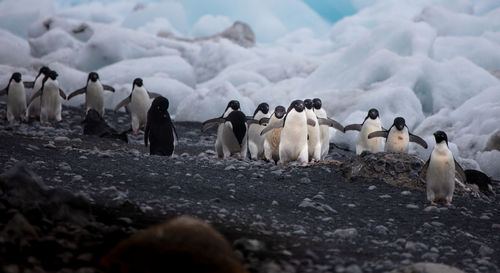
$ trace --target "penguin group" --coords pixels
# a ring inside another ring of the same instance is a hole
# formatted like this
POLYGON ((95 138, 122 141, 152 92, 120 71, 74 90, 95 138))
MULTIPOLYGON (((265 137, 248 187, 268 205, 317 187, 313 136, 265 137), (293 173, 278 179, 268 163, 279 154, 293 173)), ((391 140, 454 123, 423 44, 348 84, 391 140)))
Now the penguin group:
MULTIPOLYGON (((112 137, 127 141, 126 134, 129 130, 120 134, 106 124, 103 118, 104 114, 104 91, 116 92, 112 86, 101 83, 98 73, 94 72, 89 72, 85 86, 72 92, 67 97, 65 92, 60 88, 57 79, 58 73, 46 66, 42 66, 33 82, 23 81, 21 73, 14 72, 5 88, 0 90, 0 95, 7 95, 7 119, 10 124, 17 122, 25 122, 31 119, 39 119, 41 124, 47 125, 54 121, 58 122, 62 121, 61 113, 63 100, 69 100, 78 95, 85 94, 85 120, 81 123, 85 125, 84 134, 94 134, 103 137, 112 137), (25 88, 32 88, 32 93, 27 101, 25 88)), ((141 78, 137 78, 133 81, 131 93, 115 107, 115 111, 130 104, 129 108, 131 119, 131 130, 135 135, 141 130, 145 132, 144 137, 144 146, 150 146, 150 154, 172 156, 174 148, 174 141, 177 136, 173 123, 168 112, 169 103, 168 99, 146 89, 141 78), (151 104, 150 99, 155 99, 151 104)))

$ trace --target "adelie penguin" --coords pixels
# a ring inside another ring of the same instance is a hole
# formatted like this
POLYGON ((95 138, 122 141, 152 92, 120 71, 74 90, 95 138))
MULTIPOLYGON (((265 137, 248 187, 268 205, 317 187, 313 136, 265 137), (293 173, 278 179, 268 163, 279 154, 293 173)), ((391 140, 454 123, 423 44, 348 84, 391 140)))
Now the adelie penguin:
POLYGON ((261 134, 265 134, 272 130, 283 127, 280 137, 279 156, 281 163, 285 166, 290 162, 297 161, 306 166, 308 162, 308 150, 307 135, 308 133, 307 126, 315 126, 316 122, 306 117, 304 102, 301 100, 295 100, 290 105, 284 119, 271 123, 263 130, 261 134))
POLYGON ((429 158, 421 170, 419 177, 424 179, 425 177, 427 198, 431 205, 437 205, 437 201, 445 200, 447 206, 451 205, 453 194, 455 187, 455 172, 459 173, 460 180, 464 182, 466 181, 466 176, 463 170, 453 157, 453 155, 448 146, 448 141, 446 133, 442 131, 436 131, 434 134, 436 144, 429 158))
MULTIPOLYGON (((261 132, 264 128, 264 126, 257 123, 249 124, 249 131, 248 133, 249 137, 248 142, 248 146, 250 154, 250 158, 254 160, 260 159, 264 159, 264 137, 260 135, 261 132)), ((269 110, 269 106, 266 102, 259 104, 254 113, 251 119, 259 121, 264 118, 269 118, 270 116, 269 110)))
POLYGON ((134 134, 138 133, 140 129, 144 130, 146 125, 147 119, 147 112, 150 106, 150 98, 155 98, 159 96, 159 94, 147 91, 144 86, 142 78, 136 78, 133 82, 132 90, 129 96, 123 100, 116 106, 114 110, 117 111, 122 107, 130 104, 131 120, 131 126, 134 134))
POLYGON ((40 118, 40 122, 43 124, 48 124, 50 120, 54 120, 58 122, 62 120, 61 114, 62 106, 61 98, 65 100, 66 96, 63 90, 59 88, 59 84, 57 80, 58 74, 54 71, 50 71, 43 79, 41 88, 32 95, 30 102, 31 103, 39 96, 41 101, 40 118))
POLYGON ((406 127, 405 118, 400 117, 395 118, 392 126, 388 130, 380 131, 373 132, 368 135, 368 140, 377 137, 382 137, 386 138, 385 149, 384 147, 385 152, 397 152, 408 153, 409 146, 409 142, 413 142, 418 144, 427 149, 427 143, 421 138, 417 136, 410 133, 407 126, 406 127))
POLYGON ((90 72, 87 81, 86 86, 79 89, 73 92, 68 96, 68 101, 76 95, 85 94, 86 112, 90 109, 95 109, 102 117, 104 114, 104 90, 115 92, 114 88, 108 85, 102 84, 99 79, 99 75, 95 72, 90 72))
POLYGON ((15 71, 12 75, 6 88, 0 90, 0 95, 7 95, 7 119, 10 124, 14 123, 14 121, 25 121, 26 103, 26 97, 25 88, 22 79, 21 73, 15 71))
POLYGON ((373 138, 369 139, 368 136, 370 134, 377 131, 382 131, 382 128, 378 110, 373 108, 368 111, 368 114, 365 118, 362 124, 353 124, 345 126, 345 131, 352 130, 356 130, 361 132, 357 135, 356 148, 356 154, 359 155, 364 151, 375 153, 382 151, 382 147, 383 141, 379 138, 373 138))
POLYGON ((147 122, 144 137, 144 142, 147 148, 149 140, 150 144, 150 155, 156 155, 170 156, 173 154, 175 141, 174 136, 178 139, 175 127, 168 112, 169 102, 165 97, 159 96, 153 100, 152 104, 147 114, 147 122))
POLYGON ((341 124, 334 120, 328 117, 326 112, 322 106, 322 102, 320 98, 315 98, 312 100, 313 106, 313 110, 317 117, 320 128, 321 155, 321 159, 324 159, 328 153, 329 149, 330 140, 330 136, 329 127, 332 127, 344 133, 344 128, 341 124))
POLYGON ((218 125, 217 134, 217 138, 215 144, 215 149, 219 158, 227 158, 233 154, 240 153, 240 157, 245 160, 247 153, 247 118, 240 110, 240 103, 236 100, 231 100, 227 105, 221 117, 211 119, 203 122, 202 132, 204 132, 213 126, 218 125), (231 117, 232 122, 229 119, 229 115, 233 112, 239 112, 231 117), (236 126, 231 125, 234 122, 236 126))
POLYGON ((319 161, 321 158, 321 145, 320 132, 320 128, 317 117, 313 110, 313 103, 311 99, 305 99, 304 101, 305 111, 307 119, 313 120, 315 124, 314 126, 307 126, 308 150, 308 161, 319 161))
MULTIPOLYGON (((272 130, 265 135, 264 146, 264 155, 267 161, 271 161, 271 160, 275 162, 276 165, 279 160, 279 148, 282 128, 281 127, 272 130)), ((282 106, 276 106, 275 109, 270 118, 263 118, 260 120, 260 124, 271 124, 276 122, 280 122, 286 115, 286 108, 282 106)))
POLYGON ((40 68, 39 72, 34 81, 35 82, 26 82, 25 88, 32 88, 32 90, 28 106, 26 113, 26 117, 27 119, 32 118, 37 118, 41 115, 40 114, 41 101, 39 97, 35 98, 34 99, 34 94, 39 90, 41 89, 43 80, 47 74, 51 71, 47 66, 44 66, 40 68))

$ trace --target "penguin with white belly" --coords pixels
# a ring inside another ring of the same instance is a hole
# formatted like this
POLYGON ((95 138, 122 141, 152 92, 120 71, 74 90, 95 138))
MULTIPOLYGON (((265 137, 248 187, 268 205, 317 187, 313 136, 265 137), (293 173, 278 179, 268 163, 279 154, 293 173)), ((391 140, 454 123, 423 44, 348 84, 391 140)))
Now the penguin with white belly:
POLYGON ((378 131, 382 131, 382 128, 378 110, 373 108, 368 111, 368 114, 365 118, 363 124, 352 124, 345 127, 345 131, 351 130, 355 130, 360 131, 357 137, 356 150, 356 154, 359 155, 364 151, 367 151, 373 153, 381 152, 382 150, 383 141, 378 138, 373 138, 369 139, 368 136, 371 133, 378 131))
POLYGON ((57 80, 58 75, 56 71, 51 71, 44 77, 41 88, 32 95, 30 102, 31 103, 39 96, 41 101, 40 108, 40 122, 43 124, 48 124, 50 120, 54 120, 59 123, 62 119, 61 113, 62 105, 61 98, 66 100, 66 96, 64 91, 59 88, 59 84, 57 80))
MULTIPOLYGON (((276 165, 279 160, 279 147, 282 128, 281 127, 272 130, 265 135, 264 146, 264 153, 265 159, 269 161, 273 160, 276 165)), ((286 115, 286 111, 285 107, 281 106, 277 106, 272 114, 270 118, 262 118, 260 121, 261 124, 271 124, 276 122, 280 122, 286 115)))
MULTIPOLYGON (((248 141, 248 145, 250 154, 250 158, 254 160, 260 159, 264 159, 264 141, 265 137, 260 135, 261 132, 264 128, 264 126, 257 123, 249 124, 249 129, 248 134, 249 136, 248 141)), ((269 110, 269 106, 266 102, 259 104, 252 117, 252 119, 259 121, 263 118, 269 118, 270 116, 269 110)))
POLYGON ((72 98, 77 95, 84 94, 87 96, 85 97, 86 103, 86 113, 90 109, 95 109, 102 117, 104 114, 104 89, 111 92, 115 92, 114 88, 108 85, 103 84, 100 82, 99 75, 95 72, 90 72, 88 76, 87 82, 85 87, 79 89, 73 92, 68 96, 68 101, 72 98))
POLYGON ((42 87, 42 82, 46 75, 51 71, 47 66, 42 66, 44 67, 41 67, 38 74, 33 82, 26 82, 25 85, 26 88, 32 88, 32 90, 30 98, 30 103, 28 103, 28 108, 26 112, 26 119, 33 118, 38 118, 40 115, 40 109, 41 103, 40 98, 33 98, 34 94, 42 87))
POLYGON ((321 154, 321 159, 324 159, 328 153, 329 149, 330 140, 330 136, 329 127, 332 127, 344 133, 344 127, 338 122, 328 117, 326 112, 323 108, 321 99, 317 98, 312 99, 313 105, 313 110, 317 117, 320 129, 321 154))
POLYGON ((393 152, 408 153, 409 146, 409 142, 413 142, 418 144, 427 149, 427 143, 421 138, 417 136, 410 133, 407 126, 406 127, 405 119, 401 117, 395 118, 392 126, 388 130, 380 131, 373 132, 368 135, 368 139, 371 139, 375 137, 382 137, 386 138, 385 149, 384 147, 385 152, 393 152))
POLYGON ((239 102, 235 101, 231 101, 228 105, 222 117, 208 120, 203 123, 202 131, 204 132, 209 128, 215 125, 219 125, 215 148, 219 158, 228 158, 233 155, 238 154, 241 160, 246 159, 248 147, 248 131, 247 116, 240 111, 239 110, 239 102))
POLYGON ((131 115, 131 126, 134 134, 138 134, 139 129, 144 130, 147 122, 147 112, 150 107, 150 99, 153 98, 159 97, 160 95, 156 93, 147 91, 143 84, 143 80, 140 78, 136 78, 133 82, 133 87, 131 92, 129 96, 123 100, 116 106, 114 110, 117 111, 122 107, 130 104, 129 108, 131 115))
POLYGON ((442 131, 436 131, 434 134, 436 144, 429 158, 421 170, 419 177, 421 178, 425 178, 426 184, 427 200, 433 205, 437 205, 436 201, 444 200, 447 206, 451 205, 455 184, 455 172, 457 172, 461 181, 466 181, 466 175, 460 165, 455 160, 451 151, 448 146, 448 141, 446 133, 442 131))
POLYGON ((285 118, 270 124, 262 131, 262 135, 274 129, 283 127, 280 137, 279 156, 281 162, 285 167, 289 162, 298 161, 303 165, 307 165, 308 161, 308 150, 307 135, 308 133, 307 126, 315 126, 316 122, 306 117, 304 102, 301 100, 295 100, 290 105, 287 111, 285 118))
POLYGON ((308 140, 308 161, 319 161, 321 158, 321 149, 320 128, 317 117, 313 110, 313 103, 311 99, 305 99, 304 101, 305 111, 307 119, 311 119, 315 122, 315 126, 307 126, 308 140))
POLYGON ((10 124, 14 123, 16 120, 21 121, 25 121, 26 101, 25 88, 22 80, 22 76, 20 72, 16 72, 12 74, 12 75, 6 88, 0 90, 0 95, 7 95, 7 119, 10 124))

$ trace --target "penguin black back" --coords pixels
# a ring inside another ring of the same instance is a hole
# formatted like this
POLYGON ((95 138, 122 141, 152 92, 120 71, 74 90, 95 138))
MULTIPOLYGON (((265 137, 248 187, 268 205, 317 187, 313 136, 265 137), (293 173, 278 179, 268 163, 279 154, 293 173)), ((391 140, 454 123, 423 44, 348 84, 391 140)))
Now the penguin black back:
POLYGON ((144 137, 145 146, 148 146, 148 139, 150 143, 150 154, 172 156, 174 149, 174 136, 175 128, 168 113, 169 101, 164 96, 160 96, 155 98, 147 114, 147 122, 144 137))
POLYGON ((233 131, 234 134, 240 145, 241 145, 246 134, 247 129, 246 124, 247 119, 244 113, 240 111, 233 111, 226 117, 226 121, 231 123, 233 131))

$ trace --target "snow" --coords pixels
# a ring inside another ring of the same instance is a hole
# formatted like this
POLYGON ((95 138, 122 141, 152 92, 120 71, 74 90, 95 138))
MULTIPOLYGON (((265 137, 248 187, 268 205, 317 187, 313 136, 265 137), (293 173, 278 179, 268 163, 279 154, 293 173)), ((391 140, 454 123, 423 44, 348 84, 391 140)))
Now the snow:
MULTIPOLYGON (((200 121, 219 116, 230 99, 238 99, 245 113, 251 114, 259 103, 267 101, 272 109, 279 104, 286 107, 293 99, 321 98, 329 116, 344 124, 361 123, 370 107, 379 109, 384 128, 390 127, 394 118, 400 115, 406 119, 410 131, 424 138, 431 147, 427 150, 412 144, 410 151, 426 159, 434 146, 433 131, 440 130, 447 132, 452 150, 460 162, 468 167, 479 168, 493 176, 499 177, 500 151, 483 152, 484 145, 492 133, 500 128, 500 80, 491 74, 500 71, 500 2, 495 0, 424 0, 420 1, 374 0, 311 1, 289 0, 235 2, 230 0, 200 1, 193 0, 173 1, 121 1, 5 0, 0 3, 0 78, 2 87, 14 71, 21 71, 25 79, 32 79, 41 65, 47 65, 58 71, 60 85, 67 94, 85 85, 88 72, 97 70, 103 83, 114 85, 116 93, 106 92, 105 107, 112 108, 130 93, 133 79, 140 76, 148 90, 162 94, 170 100, 170 112, 177 121, 200 121), (237 21, 247 22, 254 31, 257 43, 255 47, 243 47, 223 38, 213 35, 221 32, 237 21), (201 37, 211 37, 203 40, 189 40, 201 37)), ((355 132, 343 133, 331 129, 331 142, 354 148, 355 132)), ((76 105, 83 103, 85 96, 78 96, 65 104, 76 105)))

